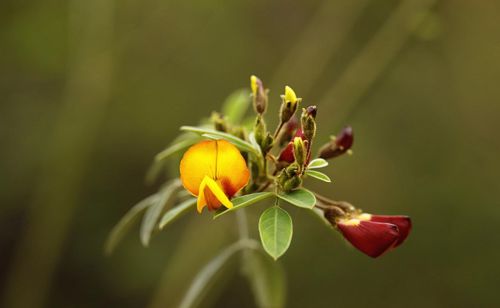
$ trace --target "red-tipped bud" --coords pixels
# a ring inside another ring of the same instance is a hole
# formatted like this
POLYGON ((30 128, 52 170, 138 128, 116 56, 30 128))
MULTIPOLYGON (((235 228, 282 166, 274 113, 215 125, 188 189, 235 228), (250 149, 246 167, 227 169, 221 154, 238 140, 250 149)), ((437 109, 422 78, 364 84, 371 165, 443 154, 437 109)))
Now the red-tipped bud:
POLYGON ((408 236, 410 232, 412 227, 412 223, 410 217, 401 215, 374 215, 365 213, 357 217, 361 220, 365 220, 374 222, 385 223, 393 224, 397 226, 399 230, 399 237, 397 242, 395 243, 394 248, 402 244, 408 236))
POLYGON ((310 106, 306 108, 303 108, 303 111, 301 117, 301 122, 302 130, 306 139, 312 142, 313 139, 316 133, 316 125, 315 118, 317 111, 317 107, 315 106, 310 106))
POLYGON ((367 255, 373 258, 377 258, 392 248, 398 240, 400 235, 397 226, 393 224, 374 222, 368 220, 352 219, 341 219, 337 222, 337 226, 345 238, 356 248, 367 255))
POLYGON ((353 131, 351 126, 346 126, 348 127, 343 128, 341 132, 336 136, 335 142, 338 147, 342 150, 346 151, 350 149, 352 147, 353 141, 353 131))
POLYGON ((328 143, 321 147, 319 157, 325 159, 329 159, 334 158, 343 154, 350 150, 353 144, 354 139, 353 135, 353 131, 351 127, 347 126, 347 127, 343 128, 341 132, 332 140, 328 143))
POLYGON ((317 108, 314 104, 314 106, 308 106, 306 109, 306 111, 308 115, 313 117, 314 119, 316 116, 317 112, 317 108))

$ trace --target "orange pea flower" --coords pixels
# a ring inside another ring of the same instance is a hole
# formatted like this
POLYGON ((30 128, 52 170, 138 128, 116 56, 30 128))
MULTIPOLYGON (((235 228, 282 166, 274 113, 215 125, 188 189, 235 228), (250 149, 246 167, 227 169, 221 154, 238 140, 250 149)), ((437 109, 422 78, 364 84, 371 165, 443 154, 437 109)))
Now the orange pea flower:
POLYGON ((240 152, 235 146, 224 140, 208 140, 197 143, 186 151, 180 163, 180 174, 183 185, 190 193, 197 197, 197 209, 200 213, 206 205, 210 211, 216 210, 222 205, 230 209, 233 205, 230 199, 241 189, 248 183, 250 174, 245 161, 240 152))

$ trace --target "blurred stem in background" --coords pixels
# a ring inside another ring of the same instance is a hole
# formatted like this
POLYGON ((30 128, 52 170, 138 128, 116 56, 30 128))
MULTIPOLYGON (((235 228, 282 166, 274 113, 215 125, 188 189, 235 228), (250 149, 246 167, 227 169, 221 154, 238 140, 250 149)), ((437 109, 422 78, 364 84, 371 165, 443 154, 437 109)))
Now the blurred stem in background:
POLYGON ((391 62, 397 55, 420 24, 431 8, 438 0, 408 0, 402 1, 377 32, 372 37, 349 65, 344 72, 332 85, 319 101, 318 105, 324 106, 323 113, 333 115, 332 122, 341 123, 352 114, 359 104, 361 99, 373 84, 381 75, 391 62))
POLYGON ((111 52, 114 8, 113 1, 101 1, 97 0, 81 1, 73 0, 68 3, 68 82, 63 94, 63 102, 53 129, 53 134, 47 141, 41 171, 33 200, 27 210, 26 226, 18 244, 13 263, 7 282, 4 307, 40 307, 44 305, 50 291, 52 277, 56 266, 61 256, 63 247, 76 209, 79 205, 81 183, 85 175, 92 149, 109 102, 112 65, 112 57, 111 52))
POLYGON ((338 50, 363 12, 369 1, 365 0, 350 1, 344 2, 325 0, 319 7, 308 24, 297 37, 294 41, 294 45, 285 56, 275 72, 271 84, 271 88, 278 88, 282 86, 282 80, 287 80, 294 85, 298 83, 303 97, 308 97, 313 86, 321 76, 331 60, 336 54, 338 50), (324 38, 325 29, 330 29, 328 39, 324 38), (315 69, 311 69, 312 62, 315 69))
MULTIPOLYGON (((428 13, 437 0, 402 0, 383 24, 353 59, 342 73, 322 96, 317 105, 324 106, 321 114, 328 114, 334 117, 329 119, 330 123, 343 123, 354 111, 360 100, 397 55, 428 13)), ((342 43, 362 14, 369 1, 361 0, 347 3, 331 1, 326 1, 320 6, 308 25, 295 41, 294 45, 277 70, 273 79, 272 85, 277 88, 277 81, 291 78, 297 76, 295 83, 302 93, 309 93, 316 82, 323 77, 324 69, 335 55, 342 43), (321 35, 326 27, 332 29, 331 35, 326 39, 321 35)))

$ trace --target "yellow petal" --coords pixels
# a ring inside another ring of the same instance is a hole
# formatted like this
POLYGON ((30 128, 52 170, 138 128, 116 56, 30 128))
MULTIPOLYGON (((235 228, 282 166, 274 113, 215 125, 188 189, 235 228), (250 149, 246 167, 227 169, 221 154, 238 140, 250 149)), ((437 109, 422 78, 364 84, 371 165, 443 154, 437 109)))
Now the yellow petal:
POLYGON ((294 91, 291 87, 287 86, 285 88, 285 101, 290 101, 288 102, 295 103, 297 101, 297 97, 294 91))
POLYGON ((199 213, 201 213, 203 208, 207 205, 207 204, 204 192, 205 190, 206 184, 206 180, 204 179, 201 183, 199 187, 199 193, 197 201, 197 209, 199 213))
POLYGON ((256 95, 258 86, 257 83, 257 77, 254 75, 253 74, 250 78, 251 84, 251 89, 254 96, 256 95))
POLYGON ((180 163, 180 174, 183 185, 186 189, 194 195, 198 197, 200 185, 206 175, 211 178, 215 178, 216 170, 216 155, 217 151, 216 141, 208 140, 196 144, 186 151, 180 163))
POLYGON ((219 180, 227 196, 231 198, 233 196, 247 184, 250 176, 250 173, 245 161, 240 152, 234 145, 224 140, 218 140, 217 174, 215 179, 219 180))
POLYGON ((228 208, 232 208, 233 206, 232 202, 231 202, 222 189, 215 181, 207 177, 206 176, 205 180, 207 188, 210 189, 210 190, 220 203, 221 203, 228 208))
MULTIPOLYGON (((215 181, 227 197, 231 198, 242 188, 247 184, 250 174, 245 161, 240 152, 234 145, 224 140, 207 140, 199 143, 191 147, 184 155, 180 164, 180 174, 182 182, 185 188, 194 195, 199 196, 203 194, 203 190, 200 190, 205 177, 215 181)), ((203 195, 201 199, 199 197, 199 202, 210 202, 210 196, 203 195)), ((204 206, 201 203, 200 207, 204 206)))

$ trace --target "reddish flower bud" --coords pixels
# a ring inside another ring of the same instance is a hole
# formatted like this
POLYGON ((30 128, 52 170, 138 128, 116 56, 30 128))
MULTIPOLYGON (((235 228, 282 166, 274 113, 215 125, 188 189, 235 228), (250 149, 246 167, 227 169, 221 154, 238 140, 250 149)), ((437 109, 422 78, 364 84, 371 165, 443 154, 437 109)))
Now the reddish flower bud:
POLYGON ((350 149, 352 147, 353 141, 353 131, 351 126, 346 126, 348 127, 343 128, 341 132, 336 136, 335 142, 338 147, 342 150, 346 151, 350 149))
POLYGON ((319 157, 325 159, 329 159, 334 158, 343 154, 347 152, 352 147, 353 143, 353 131, 351 127, 347 125, 333 140, 321 147, 319 157))
POLYGON ((399 237, 397 242, 395 243, 394 248, 402 244, 408 236, 411 230, 412 226, 410 217, 401 215, 374 215, 365 213, 357 217, 361 220, 366 220, 374 222, 386 223, 393 224, 397 226, 399 230, 399 237))
POLYGON ((341 219, 337 222, 337 226, 345 238, 355 247, 359 250, 372 258, 376 258, 380 256, 391 249, 399 239, 399 233, 398 228, 395 224, 374 222, 368 220, 352 219, 341 219))
POLYGON ((315 106, 310 106, 306 108, 303 108, 303 111, 301 117, 301 122, 302 130, 306 139, 312 142, 313 139, 316 133, 316 125, 315 118, 317 111, 317 107, 315 106))
POLYGON ((314 119, 316 116, 317 112, 317 108, 314 104, 313 106, 308 106, 306 109, 307 114, 313 117, 314 119))

